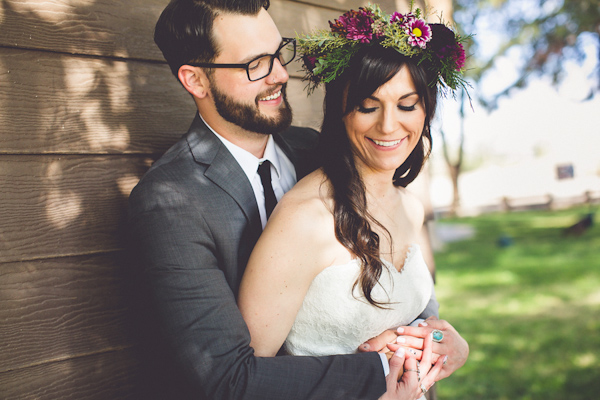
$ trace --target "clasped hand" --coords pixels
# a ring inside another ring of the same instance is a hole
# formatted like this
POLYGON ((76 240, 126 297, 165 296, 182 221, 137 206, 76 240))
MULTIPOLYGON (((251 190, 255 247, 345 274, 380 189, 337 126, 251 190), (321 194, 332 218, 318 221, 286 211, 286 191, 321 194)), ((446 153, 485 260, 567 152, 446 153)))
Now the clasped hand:
MULTIPOLYGON (((416 327, 406 326, 400 327, 396 330, 388 330, 376 337, 371 339, 359 347, 360 352, 376 351, 382 353, 386 353, 391 361, 393 353, 400 348, 411 349, 415 352, 414 357, 418 360, 422 362, 423 351, 425 340, 435 329, 440 330, 443 334, 443 339, 439 342, 433 342, 431 348, 431 363, 435 364, 441 356, 448 356, 441 371, 436 375, 435 382, 450 376, 455 371, 464 365, 468 357, 469 349, 468 343, 464 340, 451 324, 444 320, 439 320, 435 317, 430 317, 416 327)), ((406 354, 410 356, 411 352, 406 350, 406 354)))

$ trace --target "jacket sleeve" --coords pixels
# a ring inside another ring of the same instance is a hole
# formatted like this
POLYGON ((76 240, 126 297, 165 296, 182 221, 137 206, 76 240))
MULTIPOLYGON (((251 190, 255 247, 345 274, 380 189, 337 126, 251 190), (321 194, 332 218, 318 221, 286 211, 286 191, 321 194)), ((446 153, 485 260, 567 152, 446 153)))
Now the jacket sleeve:
POLYGON ((167 340, 168 347, 175 357, 178 368, 182 370, 195 398, 216 400, 275 399, 377 399, 385 390, 385 380, 379 355, 375 353, 322 357, 304 357, 284 356, 268 358, 255 357, 250 346, 250 335, 238 309, 234 295, 219 265, 222 256, 204 215, 193 206, 193 201, 181 192, 180 188, 154 182, 146 182, 135 189, 130 198, 129 223, 134 254, 140 264, 142 278, 152 297, 152 308, 167 340))
POLYGON ((427 305, 423 311, 419 316, 417 319, 426 319, 432 316, 435 316, 439 318, 439 304, 436 298, 435 291, 434 287, 433 289, 432 287, 432 294, 430 299, 427 305))

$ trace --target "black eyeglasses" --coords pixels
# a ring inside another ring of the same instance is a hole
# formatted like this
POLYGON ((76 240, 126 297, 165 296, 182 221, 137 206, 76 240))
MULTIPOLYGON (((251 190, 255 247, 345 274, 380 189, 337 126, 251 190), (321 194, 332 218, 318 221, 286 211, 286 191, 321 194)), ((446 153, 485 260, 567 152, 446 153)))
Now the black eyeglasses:
POLYGON ((296 39, 292 38, 283 38, 280 46, 274 54, 260 56, 247 63, 241 64, 226 64, 204 63, 189 63, 188 65, 199 67, 212 68, 242 68, 246 70, 249 81, 256 81, 267 77, 272 71, 275 58, 279 60, 283 67, 293 61, 296 55, 296 39))

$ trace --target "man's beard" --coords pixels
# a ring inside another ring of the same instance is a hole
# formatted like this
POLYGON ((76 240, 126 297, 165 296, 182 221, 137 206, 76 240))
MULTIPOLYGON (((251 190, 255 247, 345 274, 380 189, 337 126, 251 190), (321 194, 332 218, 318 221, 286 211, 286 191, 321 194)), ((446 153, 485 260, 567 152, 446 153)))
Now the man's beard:
POLYGON ((290 126, 292 121, 292 112, 287 100, 285 83, 281 89, 283 101, 283 106, 279 110, 279 115, 276 117, 269 117, 262 114, 258 107, 258 99, 268 96, 270 94, 262 94, 256 97, 254 105, 238 102, 219 90, 213 80, 211 80, 211 88, 217 112, 227 121, 249 131, 261 134, 276 134, 281 132, 290 126))

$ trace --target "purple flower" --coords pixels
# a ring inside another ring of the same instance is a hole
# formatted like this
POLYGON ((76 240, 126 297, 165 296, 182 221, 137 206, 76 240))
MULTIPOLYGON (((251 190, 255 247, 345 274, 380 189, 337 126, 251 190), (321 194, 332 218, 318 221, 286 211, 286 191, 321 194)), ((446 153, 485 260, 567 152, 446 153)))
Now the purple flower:
POLYGON ((373 36, 373 30, 372 26, 373 22, 372 13, 362 8, 357 11, 353 10, 348 11, 333 22, 329 22, 332 32, 342 34, 348 39, 358 41, 362 43, 369 43, 373 36))
POLYGON ((394 23, 403 28, 408 24, 413 21, 416 20, 416 16, 412 13, 403 14, 396 12, 395 12, 391 15, 390 22, 390 23, 394 23))
POLYGON ((311 71, 315 68, 317 60, 317 58, 315 57, 306 55, 303 58, 304 63, 309 70, 311 71))
POLYGON ((457 42, 457 45, 454 52, 455 66, 455 70, 460 71, 465 65, 466 61, 466 57, 464 48, 462 44, 463 43, 457 42))
POLYGON ((430 47, 440 60, 448 59, 449 58, 454 60, 455 64, 455 68, 458 72, 464 67, 466 60, 465 50, 462 44, 456 40, 456 36, 454 32, 443 24, 431 24, 433 39, 431 40, 430 47))
POLYGON ((431 39, 432 35, 431 29, 427 23, 422 19, 415 19, 408 22, 405 26, 405 31, 408 35, 408 43, 414 46, 418 46, 423 49, 425 49, 427 42, 431 39))

